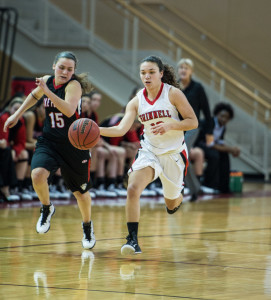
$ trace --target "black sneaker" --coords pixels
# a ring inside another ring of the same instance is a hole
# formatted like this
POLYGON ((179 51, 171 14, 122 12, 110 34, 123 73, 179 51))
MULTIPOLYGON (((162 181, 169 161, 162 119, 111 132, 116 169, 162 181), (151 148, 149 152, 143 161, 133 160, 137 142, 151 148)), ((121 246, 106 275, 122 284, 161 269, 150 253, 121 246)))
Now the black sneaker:
POLYGON ((42 234, 43 234, 49 231, 50 227, 50 221, 55 212, 55 208, 54 208, 53 204, 49 204, 51 205, 42 205, 40 212, 41 214, 39 219, 36 225, 36 229, 37 233, 42 234))
POLYGON ((123 255, 138 254, 142 253, 140 246, 138 244, 137 237, 135 233, 133 232, 126 237, 127 241, 127 243, 122 246, 121 250, 121 254, 123 255))
POLYGON ((82 245, 84 249, 91 249, 95 246, 96 242, 95 235, 94 236, 93 222, 85 223, 82 222, 83 234, 82 245))
POLYGON ((166 207, 167 213, 170 214, 174 214, 180 207, 182 203, 181 201, 180 205, 171 210, 169 209, 167 208, 169 207, 166 207))

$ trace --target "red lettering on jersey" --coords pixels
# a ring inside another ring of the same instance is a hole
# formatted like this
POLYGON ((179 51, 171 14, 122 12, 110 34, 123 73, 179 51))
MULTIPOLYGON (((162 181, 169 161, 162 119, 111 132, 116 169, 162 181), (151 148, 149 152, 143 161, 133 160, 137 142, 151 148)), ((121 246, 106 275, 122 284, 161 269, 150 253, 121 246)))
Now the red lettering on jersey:
POLYGON ((153 111, 145 113, 146 114, 139 115, 139 119, 140 118, 142 122, 144 122, 155 119, 159 118, 170 117, 171 119, 171 115, 169 111, 170 110, 163 111, 165 110, 160 110, 156 111, 153 111))
POLYGON ((149 113, 149 120, 151 120, 155 117, 153 117, 153 112, 149 112, 148 115, 149 113))
POLYGON ((142 116, 141 114, 141 118, 142 122, 145 122, 146 121, 146 117, 144 113, 142 116))
POLYGON ((171 118, 171 114, 170 116, 169 110, 166 110, 166 116, 171 118))

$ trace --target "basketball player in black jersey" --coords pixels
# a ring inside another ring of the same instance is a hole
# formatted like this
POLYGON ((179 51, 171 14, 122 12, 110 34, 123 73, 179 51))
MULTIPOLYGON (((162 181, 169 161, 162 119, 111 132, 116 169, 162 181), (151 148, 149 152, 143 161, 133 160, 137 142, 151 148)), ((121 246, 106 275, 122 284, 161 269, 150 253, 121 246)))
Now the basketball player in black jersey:
POLYGON ((88 150, 78 150, 71 145, 68 139, 68 130, 73 121, 80 117, 81 109, 81 95, 90 91, 91 86, 85 73, 77 75, 75 73, 77 63, 77 59, 72 52, 61 52, 56 55, 53 65, 54 76, 46 76, 36 79, 36 83, 37 87, 28 96, 20 108, 11 116, 7 120, 5 124, 4 129, 15 126, 19 119, 25 111, 34 105, 37 101, 43 97, 46 114, 42 136, 38 138, 36 147, 31 164, 31 175, 34 188, 42 204, 41 214, 36 226, 37 233, 46 233, 50 228, 50 222, 51 218, 55 212, 55 209, 49 198, 49 190, 48 181, 55 171, 59 168, 67 186, 73 193, 77 200, 78 204, 83 220, 82 224, 84 235, 82 241, 83 248, 92 249, 96 243, 93 229, 93 225, 91 221, 91 198, 88 191, 91 185, 90 178, 90 156, 88 150))

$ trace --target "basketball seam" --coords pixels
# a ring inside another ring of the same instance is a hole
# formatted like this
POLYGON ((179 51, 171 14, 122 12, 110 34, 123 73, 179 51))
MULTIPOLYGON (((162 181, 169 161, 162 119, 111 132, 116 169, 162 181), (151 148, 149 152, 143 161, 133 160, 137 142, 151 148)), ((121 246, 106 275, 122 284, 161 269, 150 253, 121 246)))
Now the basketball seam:
POLYGON ((77 137, 76 137, 78 142, 77 147, 78 145, 78 148, 82 150, 81 145, 79 141, 80 131, 80 126, 82 122, 82 119, 78 119, 81 121, 78 122, 77 133, 77 137))
POLYGON ((96 137, 91 141, 86 144, 83 145, 85 146, 90 144, 94 142, 92 141, 95 141, 100 135, 100 133, 98 133, 96 137))
POLYGON ((69 130, 68 133, 68 137, 71 138, 69 139, 73 141, 72 145, 77 148, 78 148, 75 140, 71 134, 69 130))
POLYGON ((87 133, 83 142, 83 146, 85 147, 85 142, 87 138, 89 133, 90 133, 93 123, 93 122, 94 121, 90 120, 91 121, 91 125, 87 133))

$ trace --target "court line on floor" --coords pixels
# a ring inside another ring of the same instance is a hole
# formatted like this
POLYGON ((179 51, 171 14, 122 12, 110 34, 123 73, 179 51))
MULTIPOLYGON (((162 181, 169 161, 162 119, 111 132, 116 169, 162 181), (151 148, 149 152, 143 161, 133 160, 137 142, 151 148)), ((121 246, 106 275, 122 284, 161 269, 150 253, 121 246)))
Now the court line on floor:
POLYGON ((72 288, 71 288, 48 286, 47 287, 34 285, 25 285, 5 283, 0 283, 1 286, 7 286, 22 287, 37 288, 41 288, 46 289, 44 288, 59 290, 63 290, 80 291, 97 292, 106 293, 125 294, 134 295, 138 295, 155 297, 159 297, 176 298, 183 299, 202 300, 212 300, 209 298, 199 298, 182 296, 170 295, 163 295, 147 293, 134 293, 130 292, 112 291, 100 290, 92 289, 72 288))
MULTIPOLYGON (((271 271, 271 268, 260 268, 250 267, 238 266, 220 265, 214 264, 202 263, 187 261, 171 261, 161 260, 149 259, 145 259, 139 258, 141 257, 137 255, 138 259, 129 257, 111 256, 99 255, 99 254, 96 250, 92 251, 91 252, 96 255, 94 256, 98 259, 112 259, 124 262, 124 261, 129 262, 153 263, 154 262, 172 264, 180 264, 191 265, 200 266, 217 267, 225 269, 239 269, 244 270, 265 271, 271 271)), ((58 255, 62 257, 66 256, 67 257, 81 257, 81 253, 75 254, 69 253, 45 252, 37 252, 27 251, 29 252, 24 252, 24 254, 29 254, 50 255, 54 255, 54 256, 58 255)), ((22 252, 17 250, 16 250, 9 251, 9 252, 13 253, 22 252)), ((0 248, 0 252, 2 251, 0 248)))
MULTIPOLYGON (((143 238, 166 237, 180 237, 190 235, 212 234, 226 233, 237 232, 252 231, 267 230, 271 230, 270 226, 269 228, 258 228, 242 229, 228 230, 222 231, 224 230, 218 231, 197 232, 191 233, 183 233, 175 234, 159 235, 143 236, 139 236, 140 239, 143 238)), ((35 247, 42 246, 49 246, 56 245, 69 244, 80 243, 80 241, 71 241, 69 242, 63 242, 53 243, 41 244, 25 245, 6 247, 0 247, 0 250, 10 249, 19 248, 35 247)), ((123 240, 124 238, 122 237, 120 238, 112 238, 100 239, 96 239, 97 242, 107 241, 116 240, 123 240)))

